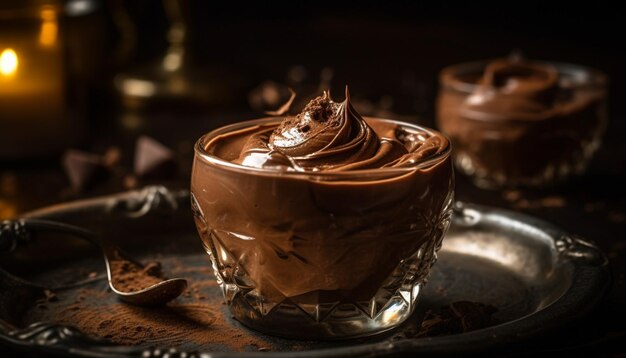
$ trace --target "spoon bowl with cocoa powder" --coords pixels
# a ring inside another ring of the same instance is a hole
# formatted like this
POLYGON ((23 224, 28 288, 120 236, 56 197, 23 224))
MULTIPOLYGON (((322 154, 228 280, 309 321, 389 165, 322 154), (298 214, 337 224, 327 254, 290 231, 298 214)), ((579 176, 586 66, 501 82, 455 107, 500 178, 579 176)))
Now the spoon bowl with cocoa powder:
POLYGON ((30 219, 11 220, 15 226, 34 234, 57 233, 73 236, 88 241, 100 249, 103 254, 107 270, 108 282, 111 289, 124 302, 142 306, 154 306, 164 304, 181 295, 187 287, 187 280, 180 278, 165 279, 159 263, 149 263, 145 265, 134 259, 119 248, 108 244, 98 238, 95 233, 75 226, 48 220, 30 219))
POLYGON ((117 294, 121 300, 133 304, 143 306, 161 305, 174 299, 184 292, 187 287, 187 280, 180 278, 165 279, 162 272, 160 263, 153 262, 143 265, 126 254, 122 252, 119 248, 111 246, 112 247, 103 247, 107 269, 108 280, 111 290, 117 294))

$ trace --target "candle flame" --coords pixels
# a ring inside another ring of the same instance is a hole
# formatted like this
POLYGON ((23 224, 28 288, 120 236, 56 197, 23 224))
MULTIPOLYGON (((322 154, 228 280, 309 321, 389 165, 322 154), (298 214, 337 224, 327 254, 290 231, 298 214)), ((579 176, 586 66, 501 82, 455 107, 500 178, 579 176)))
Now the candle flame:
POLYGON ((12 76, 17 71, 18 63, 19 63, 17 53, 12 49, 8 48, 3 51, 0 55, 0 73, 5 76, 12 76))

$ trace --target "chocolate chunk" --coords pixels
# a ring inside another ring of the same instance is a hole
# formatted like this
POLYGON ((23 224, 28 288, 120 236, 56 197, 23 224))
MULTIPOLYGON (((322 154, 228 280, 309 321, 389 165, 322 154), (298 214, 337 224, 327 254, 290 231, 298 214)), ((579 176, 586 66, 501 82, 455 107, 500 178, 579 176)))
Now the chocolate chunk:
POLYGON ((143 178, 162 179, 174 177, 177 171, 177 167, 174 154, 171 150, 155 140, 146 136, 142 136, 137 139, 134 164, 134 171, 139 177, 143 178))
POLYGON ((495 323, 492 316, 498 310, 493 306, 481 303, 465 301, 458 301, 446 306, 444 306, 436 310, 431 310, 427 311, 416 337, 432 337, 437 336, 463 333, 491 326, 495 323))
POLYGON ((122 156, 122 152, 120 148, 116 147, 111 147, 106 150, 102 160, 104 166, 108 168, 114 168, 119 165, 122 156))
POLYGON ((73 188, 77 190, 87 189, 99 182, 106 180, 108 173, 104 165, 100 156, 90 153, 71 149, 66 152, 62 160, 63 165, 67 175, 73 188))

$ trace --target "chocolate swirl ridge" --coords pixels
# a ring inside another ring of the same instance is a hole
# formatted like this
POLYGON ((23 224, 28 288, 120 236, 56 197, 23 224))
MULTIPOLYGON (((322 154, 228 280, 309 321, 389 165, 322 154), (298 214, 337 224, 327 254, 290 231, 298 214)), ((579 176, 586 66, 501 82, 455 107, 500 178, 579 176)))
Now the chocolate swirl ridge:
POLYGON ((384 166, 394 162, 407 153, 406 147, 396 139, 388 138, 380 138, 374 130, 352 106, 349 92, 346 87, 346 98, 342 103, 333 102, 328 92, 312 100, 298 116, 285 118, 277 128, 255 133, 249 138, 237 162, 245 165, 259 167, 286 167, 299 171, 333 171, 376 168, 384 166))
POLYGON ((373 129, 369 126, 352 106, 347 88, 345 102, 339 103, 333 102, 328 93, 311 101, 300 114, 293 119, 284 121, 270 136, 268 146, 272 149, 291 157, 292 161, 302 168, 318 170, 343 170, 345 165, 351 169, 368 167, 376 156, 380 148, 380 141, 373 129))

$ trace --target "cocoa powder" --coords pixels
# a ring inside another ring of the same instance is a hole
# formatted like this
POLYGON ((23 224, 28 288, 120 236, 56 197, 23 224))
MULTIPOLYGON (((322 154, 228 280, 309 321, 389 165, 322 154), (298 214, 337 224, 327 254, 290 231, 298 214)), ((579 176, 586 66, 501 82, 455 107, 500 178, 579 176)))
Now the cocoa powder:
POLYGON ((151 262, 144 266, 143 267, 130 261, 119 259, 109 261, 110 267, 112 284, 117 290, 125 292, 134 292, 142 290, 158 283, 164 280, 164 278, 161 270, 161 266, 159 262, 151 262))
MULTIPOLYGON (((35 309, 29 311, 24 319, 25 324, 40 321, 52 322, 75 327, 88 336, 107 340, 120 345, 153 345, 167 347, 191 346, 194 350, 203 348, 212 351, 222 349, 239 351, 267 349, 273 345, 229 320, 221 296, 215 294, 216 281, 207 267, 185 267, 182 262, 176 262, 168 271, 175 275, 183 277, 195 270, 195 276, 207 277, 204 280, 193 279, 183 296, 162 307, 141 307, 122 303, 110 290, 104 281, 97 281, 88 287, 53 292, 54 300, 41 300, 35 309)), ((147 265, 139 270, 122 262, 116 262, 115 269, 122 269, 128 277, 123 280, 126 288, 136 290, 153 279, 160 280, 160 265, 156 263, 147 265)))

